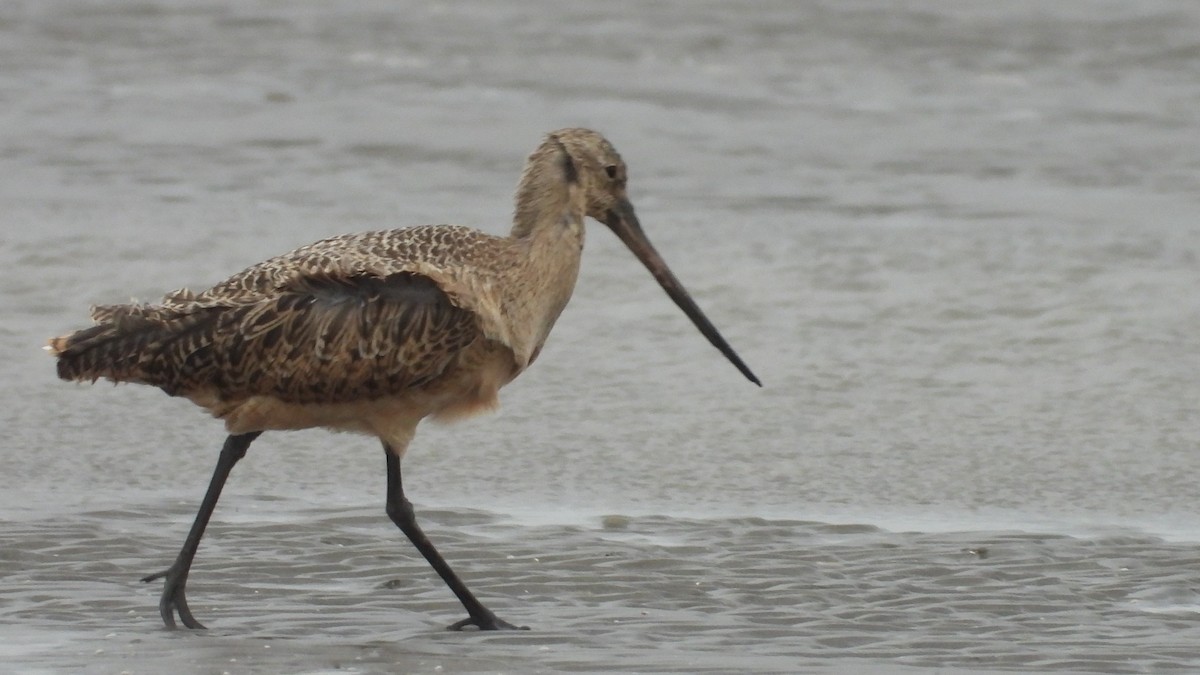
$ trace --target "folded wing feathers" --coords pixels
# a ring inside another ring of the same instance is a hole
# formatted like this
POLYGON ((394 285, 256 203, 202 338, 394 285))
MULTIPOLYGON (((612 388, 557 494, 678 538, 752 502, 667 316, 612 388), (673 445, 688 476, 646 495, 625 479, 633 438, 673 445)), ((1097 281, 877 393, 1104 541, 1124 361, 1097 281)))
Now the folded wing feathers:
MULTIPOLYGON (((444 372, 460 351, 482 336, 480 315, 461 305, 463 301, 429 276, 404 270, 406 258, 416 258, 407 268, 428 268, 437 251, 463 245, 445 238, 489 238, 467 229, 437 227, 344 236, 320 242, 260 264, 199 295, 183 290, 168 295, 160 305, 112 305, 93 308, 92 316, 98 325, 49 342, 59 357, 59 375, 65 379, 109 379, 153 384, 174 395, 198 388, 215 389, 223 399, 267 393, 293 402, 333 402, 385 396, 429 381, 444 372)), ((457 249, 470 256, 470 245, 457 249)))

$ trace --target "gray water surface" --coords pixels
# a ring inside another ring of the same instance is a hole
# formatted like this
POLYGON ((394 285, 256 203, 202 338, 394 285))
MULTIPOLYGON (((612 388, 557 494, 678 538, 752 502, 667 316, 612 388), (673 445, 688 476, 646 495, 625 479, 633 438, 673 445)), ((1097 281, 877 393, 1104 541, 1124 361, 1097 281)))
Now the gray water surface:
POLYGON ((1200 10, 1182 2, 871 2, 357 3, 51 0, 0 4, 0 370, 0 664, 17 673, 634 672, 1190 672, 1200 669, 1200 293, 1200 10), (235 471, 197 559, 188 596, 207 633, 161 630, 155 587, 136 580, 169 564, 197 507, 224 434, 219 422, 155 389, 59 383, 41 347, 47 337, 85 326, 89 304, 154 299, 177 287, 203 288, 265 257, 341 232, 450 221, 505 233, 521 163, 546 131, 574 124, 603 130, 630 164, 630 192, 649 237, 766 387, 751 386, 702 339, 607 229, 592 222, 577 291, 535 366, 504 391, 500 413, 451 426, 423 426, 404 463, 407 489, 429 534, 478 594, 504 618, 535 629, 521 634, 444 634, 462 609, 383 514, 383 455, 374 439, 317 432, 265 434, 235 471))

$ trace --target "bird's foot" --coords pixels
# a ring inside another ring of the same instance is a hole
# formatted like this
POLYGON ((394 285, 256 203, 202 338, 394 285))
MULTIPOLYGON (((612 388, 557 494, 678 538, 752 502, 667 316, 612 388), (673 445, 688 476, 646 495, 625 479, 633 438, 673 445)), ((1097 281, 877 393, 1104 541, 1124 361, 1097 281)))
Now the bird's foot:
POLYGON ((165 570, 144 577, 140 580, 146 584, 161 578, 165 580, 164 588, 159 603, 160 614, 166 626, 173 629, 177 627, 174 616, 176 612, 184 626, 191 629, 202 629, 206 627, 195 619, 188 606, 185 593, 188 569, 179 569, 176 564, 165 570))
POLYGON ((447 626, 447 630, 454 631, 461 631, 467 626, 474 626, 479 630, 530 630, 528 626, 517 626, 509 623, 497 617, 488 610, 477 615, 473 615, 447 626))

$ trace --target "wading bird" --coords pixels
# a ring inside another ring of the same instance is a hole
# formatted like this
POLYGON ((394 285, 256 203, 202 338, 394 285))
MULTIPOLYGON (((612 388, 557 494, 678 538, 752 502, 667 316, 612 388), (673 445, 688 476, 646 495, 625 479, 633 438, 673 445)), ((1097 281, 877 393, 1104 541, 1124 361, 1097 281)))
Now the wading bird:
POLYGON ((185 589, 192 561, 230 471, 262 432, 320 427, 375 435, 383 442, 387 471, 386 512, 463 604, 469 616, 448 628, 514 629, 476 599, 419 527, 401 482, 401 460, 422 418, 455 419, 495 407, 499 390, 532 364, 573 291, 580 265, 586 216, 606 224, 631 250, 696 326, 751 382, 762 385, 696 305, 645 236, 626 194, 626 166, 611 144, 596 131, 565 129, 549 133, 527 160, 517 191, 513 227, 505 238, 458 226, 426 226, 343 235, 323 240, 253 266, 203 292, 174 291, 157 304, 124 304, 92 307, 93 326, 49 341, 47 349, 57 357, 57 373, 63 380, 133 382, 156 386, 173 396, 183 396, 223 420, 229 434, 191 530, 172 566, 142 581, 165 580, 159 607, 165 625, 175 627, 175 613, 186 628, 203 628, 188 608, 185 589))

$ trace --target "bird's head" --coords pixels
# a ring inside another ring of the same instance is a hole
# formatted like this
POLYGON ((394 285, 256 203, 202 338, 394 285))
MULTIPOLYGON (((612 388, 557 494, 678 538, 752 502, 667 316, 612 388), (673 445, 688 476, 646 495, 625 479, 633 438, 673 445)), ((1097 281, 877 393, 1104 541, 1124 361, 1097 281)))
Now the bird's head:
POLYGON ((574 176, 585 197, 587 215, 612 227, 619 214, 624 213, 632 215, 633 211, 626 192, 627 172, 626 166, 620 155, 608 140, 593 130, 581 128, 568 128, 553 132, 547 136, 547 141, 559 144, 574 172, 574 176))
POLYGON ((597 132, 582 128, 568 128, 551 132, 530 157, 518 192, 515 234, 540 221, 551 204, 559 204, 557 216, 565 204, 569 208, 580 208, 574 200, 581 199, 584 213, 609 227, 646 267, 664 290, 712 344, 716 347, 751 381, 761 386, 760 382, 709 321, 671 271, 647 238, 626 192, 627 172, 625 163, 610 142, 597 132))

